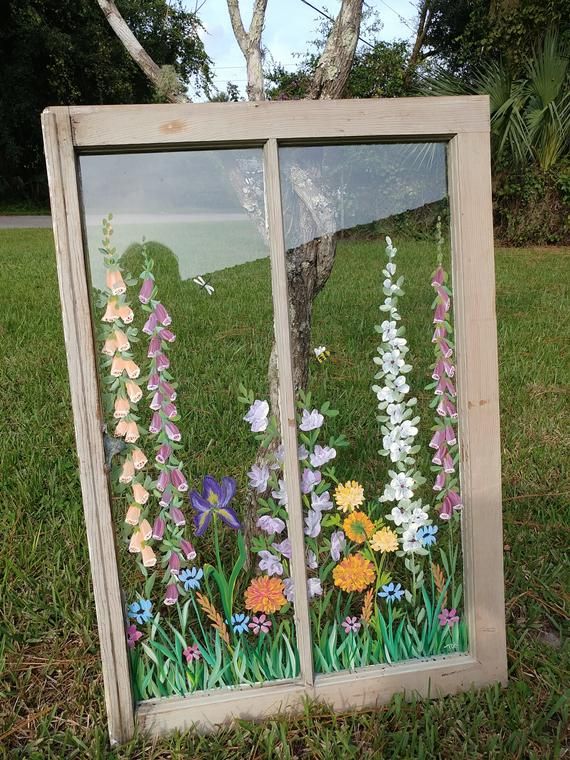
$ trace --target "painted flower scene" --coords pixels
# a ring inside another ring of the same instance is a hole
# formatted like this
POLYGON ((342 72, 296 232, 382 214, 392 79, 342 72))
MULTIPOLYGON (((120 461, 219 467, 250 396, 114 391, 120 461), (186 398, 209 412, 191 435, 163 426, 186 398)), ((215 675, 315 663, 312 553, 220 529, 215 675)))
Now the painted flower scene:
MULTIPOLYGON (((105 443, 117 521, 121 523, 120 559, 126 594, 126 631, 136 696, 140 700, 233 685, 293 678, 299 673, 293 611, 296 592, 291 575, 292 548, 287 529, 288 499, 278 422, 259 386, 255 391, 235 383, 235 424, 245 436, 251 459, 239 476, 219 469, 189 474, 185 465, 193 440, 185 431, 180 375, 185 360, 169 305, 163 301, 151 244, 140 246, 142 269, 134 275, 126 271, 112 241, 112 215, 103 221, 103 255, 106 287, 100 290, 95 308, 98 316, 103 394, 107 425, 105 443)), ((375 434, 375 476, 372 482, 350 466, 351 439, 342 432, 343 420, 329 400, 317 401, 312 391, 298 393, 298 453, 304 514, 305 554, 315 670, 324 673, 467 650, 463 610, 460 538, 461 492, 459 487, 455 371, 450 278, 443 261, 444 244, 439 223, 431 246, 434 266, 424 286, 432 295, 430 318, 423 327, 431 344, 431 365, 422 390, 431 416, 421 416, 410 385, 411 362, 406 327, 406 284, 398 269, 399 252, 390 238, 374 247, 380 276, 375 282, 377 321, 367 329, 377 346, 369 364, 367 428, 375 434), (417 437, 421 428, 428 437, 428 462, 417 437)), ((322 384, 337 362, 334 351, 316 345, 310 374, 322 384)), ((219 295, 212 285, 210 293, 199 292, 204 309, 219 295)))
MULTIPOLYGON (((314 671, 323 674, 468 651, 464 614, 457 399, 452 286, 445 200, 427 205, 428 217, 396 216, 338 238, 324 288, 315 294, 308 337, 292 325, 292 340, 301 346, 305 377, 296 376, 297 456, 301 494, 291 500, 280 430, 270 266, 266 247, 235 218, 217 222, 194 220, 186 228, 191 245, 185 254, 181 230, 163 224, 167 246, 108 214, 95 246, 90 242, 94 316, 105 424, 104 439, 125 607, 125 631, 137 701, 226 687, 298 678, 300 673, 294 605, 301 596, 308 600, 314 671), (301 502, 304 545, 297 548, 288 528, 290 501, 297 510, 301 502), (305 563, 306 589, 295 588, 294 556, 305 563)), ((286 253, 292 272, 298 257, 310 249, 290 226, 286 253)), ((290 292, 290 312, 296 317, 304 307, 290 292)))

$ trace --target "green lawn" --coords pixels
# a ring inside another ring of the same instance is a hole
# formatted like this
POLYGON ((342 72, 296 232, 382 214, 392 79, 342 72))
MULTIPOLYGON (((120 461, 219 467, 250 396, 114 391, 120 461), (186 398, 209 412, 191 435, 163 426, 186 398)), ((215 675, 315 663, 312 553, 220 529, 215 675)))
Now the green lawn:
MULTIPOLYGON (((497 277, 501 382, 506 582, 510 685, 504 692, 496 688, 428 703, 405 703, 398 698, 380 711, 338 717, 315 705, 300 718, 279 717, 262 724, 243 723, 207 739, 190 734, 155 743, 139 739, 112 753, 107 746, 101 675, 82 516, 51 233, 45 230, 0 230, 0 336, 5 347, 0 365, 1 410, 0 477, 2 532, 0 608, 0 753, 14 757, 228 758, 439 757, 558 757, 564 754, 568 706, 563 690, 569 679, 567 631, 568 546, 570 391, 567 365, 570 249, 498 250, 497 277)), ((325 302, 315 316, 315 342, 331 333, 318 314, 326 314, 325 302)), ((231 352, 235 331, 228 330, 217 337, 219 350, 231 352)), ((350 381, 350 356, 338 356, 341 363, 350 381)), ((367 244, 353 244, 354 255, 364 252, 367 244)), ((334 376, 322 392, 333 396, 334 376)))

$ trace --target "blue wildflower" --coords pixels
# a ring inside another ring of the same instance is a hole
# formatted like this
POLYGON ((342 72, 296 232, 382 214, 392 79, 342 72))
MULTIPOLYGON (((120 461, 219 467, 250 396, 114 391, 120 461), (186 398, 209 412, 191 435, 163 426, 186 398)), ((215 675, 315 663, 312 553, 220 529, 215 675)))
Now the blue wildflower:
POLYGON ((151 601, 147 599, 140 599, 140 600, 129 605, 128 610, 128 616, 135 619, 138 624, 142 624, 151 620, 153 616, 152 611, 153 606, 151 601))
POLYGON ((430 546, 436 543, 436 535, 438 531, 438 527, 435 525, 427 525, 429 526, 424 526, 419 529, 416 534, 416 538, 419 539, 424 546, 430 546))
POLYGON ((250 618, 244 613, 238 613, 231 616, 231 623, 234 633, 240 634, 248 631, 248 625, 250 618))
POLYGON ((385 598, 387 602, 400 601, 405 592, 402 588, 400 583, 396 584, 392 582, 382 586, 382 591, 378 592, 378 597, 385 598))
POLYGON ((183 584, 186 591, 197 589, 198 591, 200 588, 200 582, 204 575, 202 568, 191 567, 193 568, 183 570, 179 575, 179 579, 183 584))

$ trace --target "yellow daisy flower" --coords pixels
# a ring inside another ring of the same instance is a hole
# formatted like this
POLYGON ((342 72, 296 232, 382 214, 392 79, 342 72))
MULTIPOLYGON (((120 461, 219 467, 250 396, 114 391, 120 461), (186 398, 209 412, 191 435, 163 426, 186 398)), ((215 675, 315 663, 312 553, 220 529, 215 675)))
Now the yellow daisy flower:
POLYGON ((364 493, 363 488, 357 481, 347 481, 346 483, 337 485, 334 495, 338 509, 344 512, 351 511, 364 503, 364 493))
POLYGON ((353 541, 360 544, 365 542, 374 532, 374 525, 367 515, 358 511, 353 511, 343 522, 343 529, 347 537, 353 541))
POLYGON ((370 544, 371 548, 375 551, 378 551, 382 553, 388 553, 396 551, 398 548, 398 543, 397 534, 392 530, 388 528, 382 528, 373 534, 370 544))
POLYGON ((333 570, 333 577, 335 585, 347 592, 362 591, 374 581, 375 577, 374 565, 360 553, 356 553, 342 560, 333 570))

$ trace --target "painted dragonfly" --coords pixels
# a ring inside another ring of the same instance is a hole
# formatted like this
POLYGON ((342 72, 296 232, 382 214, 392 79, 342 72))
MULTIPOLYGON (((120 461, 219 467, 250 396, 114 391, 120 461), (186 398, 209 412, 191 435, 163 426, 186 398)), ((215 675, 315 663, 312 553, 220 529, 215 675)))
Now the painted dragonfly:
POLYGON ((209 280, 205 280, 203 276, 199 276, 194 278, 193 277, 193 282, 197 284, 201 288, 202 288, 211 296, 214 292, 214 287, 211 285, 209 280))

